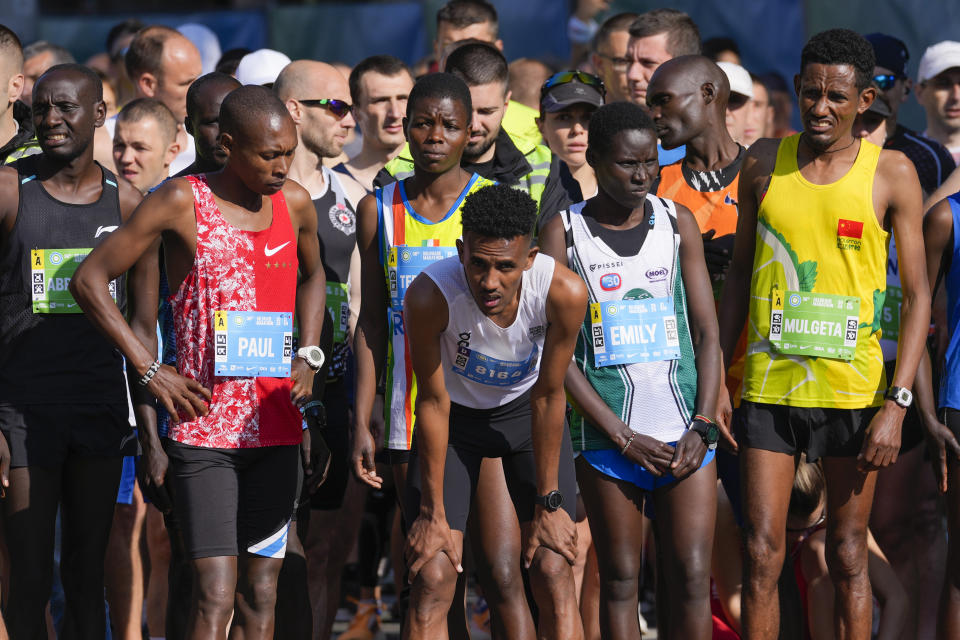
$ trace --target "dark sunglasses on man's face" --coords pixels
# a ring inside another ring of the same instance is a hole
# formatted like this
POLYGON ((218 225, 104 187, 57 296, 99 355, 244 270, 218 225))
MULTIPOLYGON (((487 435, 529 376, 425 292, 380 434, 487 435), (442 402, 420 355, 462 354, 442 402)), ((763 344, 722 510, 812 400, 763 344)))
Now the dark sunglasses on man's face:
POLYGON ((878 74, 873 77, 873 83, 882 91, 886 91, 894 87, 895 83, 901 76, 894 74, 878 74))
POLYGON ((338 118, 342 118, 352 112, 353 105, 341 100, 335 99, 306 99, 297 101, 302 104, 311 107, 321 107, 326 108, 338 118))

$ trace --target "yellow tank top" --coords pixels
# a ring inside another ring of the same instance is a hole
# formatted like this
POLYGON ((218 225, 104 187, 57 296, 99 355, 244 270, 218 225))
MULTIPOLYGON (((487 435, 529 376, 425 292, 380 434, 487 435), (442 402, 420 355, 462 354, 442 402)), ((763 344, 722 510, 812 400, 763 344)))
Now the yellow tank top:
POLYGON ((800 134, 781 140, 770 185, 759 206, 756 245, 750 297, 748 346, 743 387, 743 400, 801 407, 860 408, 880 405, 886 384, 879 340, 881 314, 886 287, 886 267, 889 233, 881 229, 873 208, 872 189, 881 148, 862 140, 854 166, 838 181, 823 186, 807 182, 798 169, 797 154, 800 134), (820 343, 847 338, 851 359, 840 359, 837 350, 785 340, 789 336, 820 343), (844 296, 845 312, 832 310, 840 307, 840 296, 844 296), (857 313, 854 300, 860 299, 857 313))

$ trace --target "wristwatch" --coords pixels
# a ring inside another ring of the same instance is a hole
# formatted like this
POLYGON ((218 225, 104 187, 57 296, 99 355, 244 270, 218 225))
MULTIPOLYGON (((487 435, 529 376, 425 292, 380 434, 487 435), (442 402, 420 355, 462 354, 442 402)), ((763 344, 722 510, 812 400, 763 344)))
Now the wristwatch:
POLYGON ((704 418, 697 416, 690 423, 689 428, 700 436, 707 448, 712 451, 716 449, 719 438, 719 429, 716 424, 704 418))
POLYGON ((309 346, 298 349, 296 356, 302 358, 315 373, 324 365, 325 357, 323 351, 317 346, 309 346))
POLYGON ((545 495, 535 497, 535 504, 545 507, 548 511, 553 512, 557 511, 564 503, 564 498, 561 492, 557 490, 553 490, 545 495))
POLYGON ((899 406, 903 408, 907 408, 913 403, 913 393, 908 389, 903 387, 891 386, 887 391, 884 398, 892 400, 899 406))

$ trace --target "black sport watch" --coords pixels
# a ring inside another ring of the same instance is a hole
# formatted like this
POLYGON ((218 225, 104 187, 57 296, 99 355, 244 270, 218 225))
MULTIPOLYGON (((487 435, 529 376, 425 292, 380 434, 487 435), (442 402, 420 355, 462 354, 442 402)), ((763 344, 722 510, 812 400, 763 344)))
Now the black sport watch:
POLYGON ((691 422, 689 428, 700 436, 707 448, 712 451, 716 449, 719 439, 719 429, 717 425, 712 422, 696 416, 691 422))
POLYGON ((562 493, 556 489, 544 495, 545 496, 535 496, 535 504, 545 507, 548 511, 553 512, 557 511, 564 503, 564 498, 562 493))

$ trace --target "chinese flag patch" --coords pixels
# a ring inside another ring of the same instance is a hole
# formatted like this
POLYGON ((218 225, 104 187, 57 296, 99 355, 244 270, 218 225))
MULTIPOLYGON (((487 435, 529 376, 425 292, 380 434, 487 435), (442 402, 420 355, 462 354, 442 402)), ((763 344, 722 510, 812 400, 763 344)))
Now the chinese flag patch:
POLYGON ((862 239, 863 223, 861 222, 844 219, 839 219, 837 233, 838 237, 844 237, 862 239))

